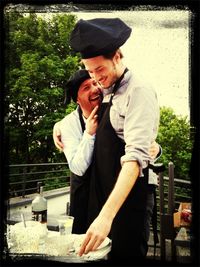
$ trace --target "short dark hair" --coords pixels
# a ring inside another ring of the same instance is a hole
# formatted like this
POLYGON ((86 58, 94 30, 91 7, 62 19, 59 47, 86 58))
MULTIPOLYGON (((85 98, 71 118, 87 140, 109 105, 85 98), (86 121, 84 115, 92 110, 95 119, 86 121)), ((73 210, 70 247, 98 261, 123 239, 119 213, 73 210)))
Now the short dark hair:
POLYGON ((120 48, 118 48, 118 49, 114 51, 103 55, 104 58, 109 59, 113 59, 113 58, 118 51, 120 55, 120 58, 123 58, 124 57, 122 52, 120 48))

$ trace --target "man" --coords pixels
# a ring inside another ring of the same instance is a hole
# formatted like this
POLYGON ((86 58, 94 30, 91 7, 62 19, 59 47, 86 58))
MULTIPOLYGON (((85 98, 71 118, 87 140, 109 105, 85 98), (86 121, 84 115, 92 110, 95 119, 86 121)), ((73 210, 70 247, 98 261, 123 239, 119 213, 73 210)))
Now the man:
POLYGON ((159 114, 159 110, 155 93, 152 89, 143 87, 129 71, 127 71, 122 61, 122 55, 119 47, 123 45, 130 36, 131 29, 119 19, 96 19, 86 21, 82 20, 78 21, 71 35, 70 45, 76 51, 81 53, 82 61, 91 76, 108 92, 109 103, 106 103, 106 97, 99 113, 101 120, 97 129, 94 150, 94 158, 92 164, 92 172, 90 186, 89 212, 88 214, 91 224, 87 232, 79 253, 81 255, 97 248, 109 233, 112 239, 112 246, 111 257, 116 260, 120 259, 123 260, 134 257, 142 258, 147 253, 147 245, 144 238, 144 220, 146 204, 148 173, 147 165, 149 160, 148 149, 151 143, 155 138, 157 133, 159 114), (132 246, 127 245, 131 240, 132 246))
POLYGON ((90 78, 89 73, 85 70, 78 70, 67 82, 65 94, 65 104, 68 104, 72 100, 78 104, 77 109, 68 115, 58 123, 62 134, 62 141, 65 145, 63 150, 67 159, 71 171, 70 202, 70 215, 74 216, 74 220, 72 233, 81 234, 86 232, 87 228, 87 215, 86 211, 87 209, 90 172, 89 166, 91 161, 92 153, 89 151, 93 151, 94 142, 96 130, 98 125, 96 112, 102 100, 102 94, 101 90, 94 80, 90 78), (81 161, 81 168, 78 166, 81 161))
MULTIPOLYGON (((98 125, 96 111, 102 100, 102 94, 101 90, 94 80, 92 80, 86 70, 78 70, 75 74, 71 76, 66 85, 64 105, 68 105, 72 99, 78 106, 76 110, 54 125, 53 135, 54 143, 58 149, 63 151, 69 164, 69 167, 71 171, 70 204, 70 214, 74 216, 73 233, 80 234, 85 233, 87 229, 87 215, 88 185, 89 175, 90 177, 89 169, 92 159, 93 150, 96 130, 98 125)), ((160 150, 159 146, 156 142, 152 142, 149 152, 152 159, 155 159, 160 150)), ((149 217, 151 217, 151 209, 148 209, 149 217)))
POLYGON ((110 235, 112 242, 111 259, 118 261, 142 259, 146 255, 147 249, 147 243, 144 236, 144 229, 146 205, 148 174, 148 162, 150 159, 148 152, 151 142, 156 139, 159 117, 159 109, 155 92, 150 88, 141 85, 139 81, 127 70, 122 61, 122 54, 119 49, 126 41, 130 37, 131 29, 119 19, 95 19, 86 21, 82 20, 78 21, 71 35, 70 45, 76 51, 81 53, 82 61, 89 73, 104 89, 105 96, 99 112, 100 122, 96 134, 93 160, 91 166, 90 188, 88 214, 90 224, 91 223, 79 252, 80 256, 84 253, 94 250, 102 243, 106 236, 110 235))

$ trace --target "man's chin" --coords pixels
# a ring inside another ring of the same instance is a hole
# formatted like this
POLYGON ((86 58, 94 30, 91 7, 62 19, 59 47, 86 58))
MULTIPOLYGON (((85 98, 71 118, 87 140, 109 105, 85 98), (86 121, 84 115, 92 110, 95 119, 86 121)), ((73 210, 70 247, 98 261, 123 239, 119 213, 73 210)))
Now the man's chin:
POLYGON ((99 82, 99 86, 100 85, 102 89, 106 89, 110 87, 109 86, 106 78, 103 82, 99 82))
POLYGON ((91 103, 93 107, 93 110, 96 106, 100 106, 102 102, 103 101, 97 100, 95 101, 91 101, 91 103))
POLYGON ((109 83, 108 85, 108 81, 106 84, 106 82, 102 84, 100 84, 102 89, 105 90, 103 89, 108 89, 113 85, 109 83))
POLYGON ((101 89, 106 89, 109 88, 105 85, 107 84, 102 84, 101 82, 100 87, 101 85, 101 89))

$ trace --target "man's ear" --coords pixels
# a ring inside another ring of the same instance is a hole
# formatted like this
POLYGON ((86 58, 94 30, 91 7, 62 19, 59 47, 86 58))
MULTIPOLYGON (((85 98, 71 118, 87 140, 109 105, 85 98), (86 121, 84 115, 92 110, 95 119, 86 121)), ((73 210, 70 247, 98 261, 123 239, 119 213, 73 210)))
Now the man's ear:
POLYGON ((77 104, 82 110, 81 105, 81 104, 77 98, 76 104, 77 102, 77 104))
POLYGON ((115 63, 117 63, 118 64, 121 58, 119 51, 116 51, 115 56, 114 54, 114 59, 115 63))

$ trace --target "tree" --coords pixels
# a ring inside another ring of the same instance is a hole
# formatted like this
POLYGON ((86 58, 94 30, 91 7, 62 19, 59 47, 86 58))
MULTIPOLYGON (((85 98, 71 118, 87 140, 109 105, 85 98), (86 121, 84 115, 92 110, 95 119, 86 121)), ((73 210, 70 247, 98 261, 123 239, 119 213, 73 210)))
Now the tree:
POLYGON ((76 16, 68 14, 60 15, 54 15, 50 19, 45 20, 33 13, 26 15, 15 12, 7 12, 5 15, 5 25, 6 33, 5 48, 6 46, 5 61, 6 65, 5 72, 6 109, 5 128, 6 135, 9 140, 9 155, 10 163, 34 163, 54 161, 55 158, 64 160, 64 156, 56 151, 52 138, 52 130, 54 123, 62 118, 65 112, 63 105, 63 93, 66 82, 72 73, 79 68, 79 64, 80 58, 72 52, 69 43, 69 37, 76 21, 76 16))
POLYGON ((157 141, 162 147, 163 151, 162 155, 159 161, 163 162, 167 166, 170 161, 174 163, 175 167, 174 171, 175 173, 175 177, 181 179, 188 179, 189 175, 189 169, 191 158, 192 146, 193 142, 190 133, 190 125, 188 121, 187 122, 187 117, 176 116, 172 108, 166 107, 162 107, 160 114, 160 123, 157 141))

